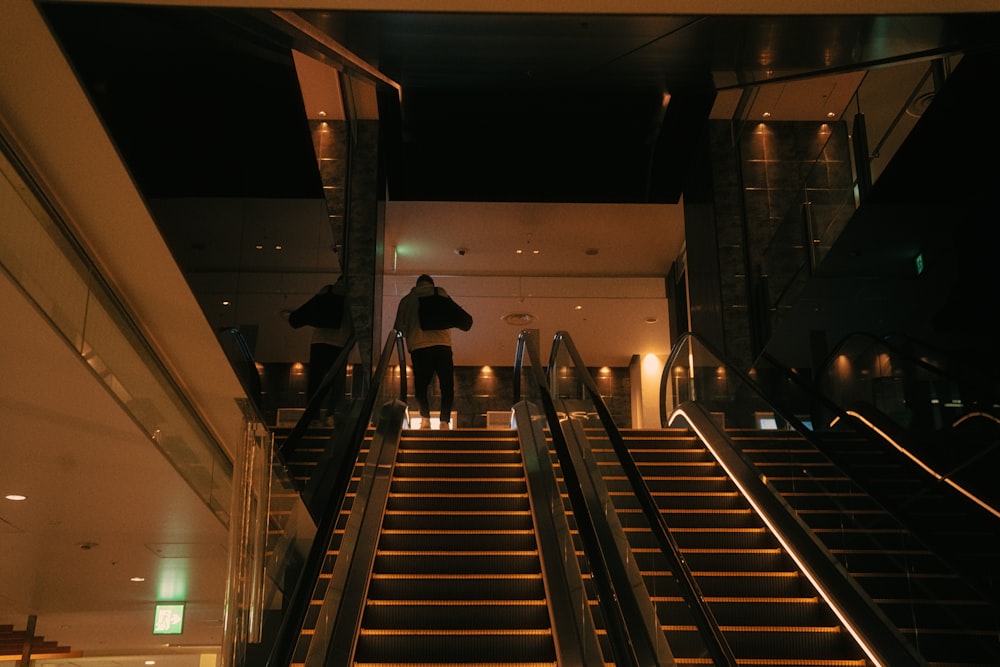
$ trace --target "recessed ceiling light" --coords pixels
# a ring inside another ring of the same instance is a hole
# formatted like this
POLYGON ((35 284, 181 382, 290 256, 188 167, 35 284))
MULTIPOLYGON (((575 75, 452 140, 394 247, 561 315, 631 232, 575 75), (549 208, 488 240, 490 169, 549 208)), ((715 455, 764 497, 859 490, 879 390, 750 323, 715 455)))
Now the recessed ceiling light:
POLYGON ((9 494, 4 497, 8 500, 15 501, 21 501, 26 500, 26 496, 19 494, 9 494))
POLYGON ((535 320, 535 315, 528 313, 513 313, 504 316, 502 319, 507 323, 513 325, 522 325, 530 323, 535 320))
POLYGON ((139 576, 132 576, 134 577, 130 577, 130 581, 133 582, 139 583, 140 582, 144 582, 146 578, 139 576))

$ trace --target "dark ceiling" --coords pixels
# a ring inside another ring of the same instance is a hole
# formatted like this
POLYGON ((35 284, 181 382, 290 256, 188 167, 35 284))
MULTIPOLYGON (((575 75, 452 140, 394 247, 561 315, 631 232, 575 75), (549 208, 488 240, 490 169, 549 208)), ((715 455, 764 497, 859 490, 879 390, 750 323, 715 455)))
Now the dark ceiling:
MULTIPOLYGON (((750 88, 753 83, 865 69, 916 57, 931 57, 995 40, 996 16, 961 15, 908 17, 727 17, 426 14, 365 12, 302 12, 308 20, 400 86, 403 100, 392 88, 380 96, 380 127, 391 198, 398 200, 566 202, 678 202, 693 144, 719 90, 750 88)), ((147 197, 224 196, 315 198, 323 197, 291 51, 297 40, 275 27, 274 15, 245 11, 53 2, 42 7, 143 192, 147 197)))

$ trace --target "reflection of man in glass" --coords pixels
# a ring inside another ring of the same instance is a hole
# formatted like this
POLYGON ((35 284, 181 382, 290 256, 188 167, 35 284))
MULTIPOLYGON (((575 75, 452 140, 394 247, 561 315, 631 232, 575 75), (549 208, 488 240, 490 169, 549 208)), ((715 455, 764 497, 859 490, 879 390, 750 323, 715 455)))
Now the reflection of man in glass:
MULTIPOLYGON (((434 295, 435 285, 431 276, 424 274, 419 276, 414 287, 403 297, 398 305, 394 328, 403 333, 410 354, 414 377, 414 391, 421 417, 421 428, 430 428, 430 408, 428 392, 433 377, 437 374, 441 396, 440 417, 440 429, 451 429, 451 415, 454 398, 454 369, 450 329, 425 330, 420 327, 419 312, 419 297, 434 295)), ((448 296, 443 288, 438 287, 436 291, 443 296, 448 296)))
MULTIPOLYGON (((354 332, 350 309, 347 303, 347 287, 345 279, 342 274, 334 284, 324 286, 316 295, 321 295, 329 292, 344 297, 339 327, 335 328, 312 325, 313 329, 310 346, 309 363, 306 394, 307 404, 312 402, 324 378, 335 362, 354 332)), ((329 426, 334 425, 334 415, 337 408, 342 405, 346 392, 346 369, 341 369, 332 382, 332 386, 315 415, 319 423, 329 426)))

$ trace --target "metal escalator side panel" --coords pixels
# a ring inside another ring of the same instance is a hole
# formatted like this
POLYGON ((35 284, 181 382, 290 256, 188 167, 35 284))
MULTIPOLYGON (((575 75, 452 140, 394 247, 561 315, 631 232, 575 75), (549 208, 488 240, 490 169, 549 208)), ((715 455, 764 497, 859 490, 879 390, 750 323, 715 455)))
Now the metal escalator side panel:
POLYGON ((548 444, 544 432, 544 416, 534 414, 529 404, 523 401, 513 408, 524 462, 533 517, 552 624, 558 664, 586 667, 603 667, 605 662, 595 626, 564 507, 551 463, 548 444))

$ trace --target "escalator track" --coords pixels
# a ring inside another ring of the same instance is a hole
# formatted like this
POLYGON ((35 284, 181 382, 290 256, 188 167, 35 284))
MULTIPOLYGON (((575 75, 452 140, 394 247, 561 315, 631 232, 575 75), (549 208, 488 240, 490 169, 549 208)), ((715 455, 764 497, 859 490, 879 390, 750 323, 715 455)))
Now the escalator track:
POLYGON ((479 663, 524 667, 555 664, 555 651, 522 460, 514 431, 432 431, 406 430, 399 447, 366 596, 352 664, 356 666, 479 663))

